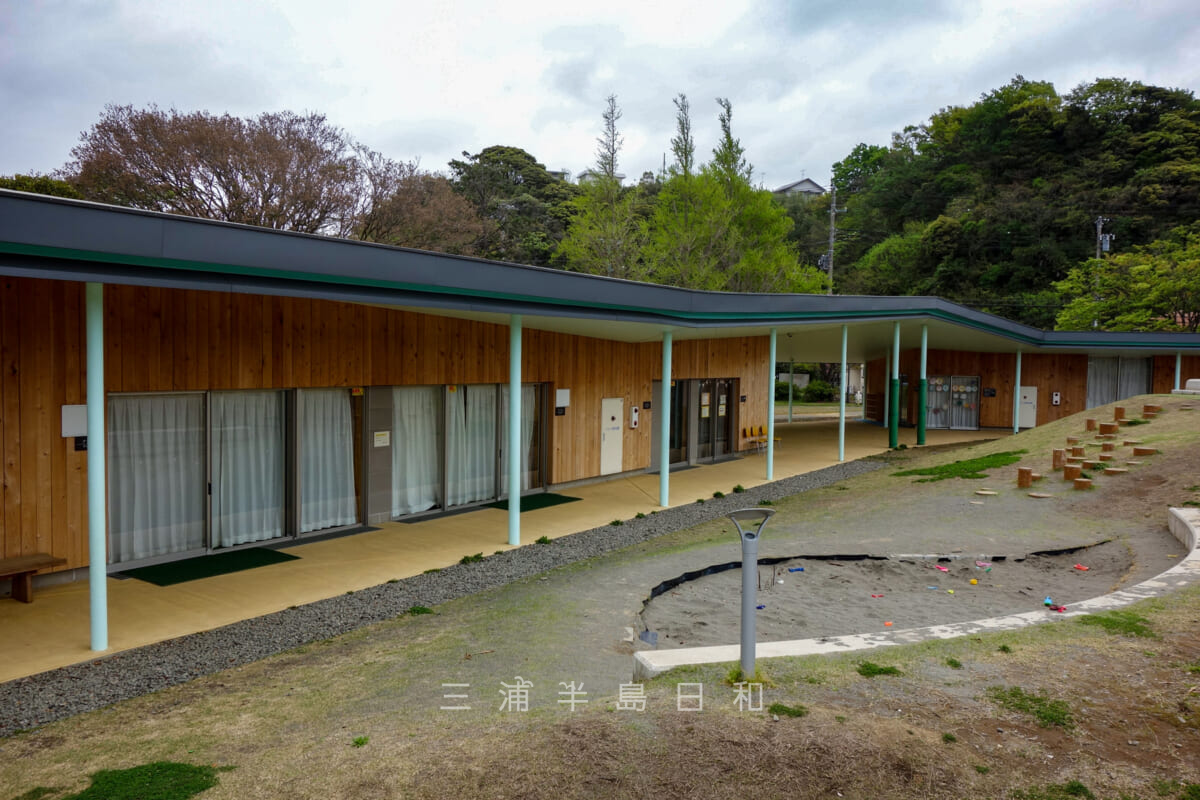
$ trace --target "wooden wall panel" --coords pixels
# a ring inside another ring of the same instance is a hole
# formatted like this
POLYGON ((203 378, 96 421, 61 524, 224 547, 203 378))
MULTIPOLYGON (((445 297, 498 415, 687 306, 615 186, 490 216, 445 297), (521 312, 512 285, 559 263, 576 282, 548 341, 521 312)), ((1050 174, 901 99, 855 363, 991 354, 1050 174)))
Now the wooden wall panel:
POLYGON ((83 284, 3 277, 0 281, 0 458, 0 551, 5 557, 44 551, 69 560, 62 569, 86 566, 86 452, 74 452, 73 440, 61 438, 61 405, 82 403, 85 398, 83 300, 83 284))
MULTIPOLYGON (((1170 393, 1174 388, 1175 382, 1176 360, 1175 356, 1156 356, 1153 361, 1152 392, 1157 393, 1170 393)), ((1187 379, 1200 379, 1200 356, 1183 356, 1181 365, 1180 388, 1185 387, 1187 379)))

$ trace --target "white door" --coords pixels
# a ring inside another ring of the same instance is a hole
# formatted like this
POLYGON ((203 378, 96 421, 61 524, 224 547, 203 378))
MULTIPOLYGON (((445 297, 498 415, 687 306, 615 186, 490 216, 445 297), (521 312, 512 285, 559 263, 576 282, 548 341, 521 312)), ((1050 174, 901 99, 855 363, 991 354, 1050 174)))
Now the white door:
POLYGON ((1037 396, 1038 392, 1037 387, 1028 387, 1022 386, 1020 389, 1020 399, 1018 415, 1018 422, 1019 428, 1031 428, 1036 426, 1037 406, 1037 396))
POLYGON ((600 473, 604 475, 618 473, 622 468, 622 431, 624 411, 624 403, 623 398, 602 398, 601 448, 600 446, 601 457, 600 473))

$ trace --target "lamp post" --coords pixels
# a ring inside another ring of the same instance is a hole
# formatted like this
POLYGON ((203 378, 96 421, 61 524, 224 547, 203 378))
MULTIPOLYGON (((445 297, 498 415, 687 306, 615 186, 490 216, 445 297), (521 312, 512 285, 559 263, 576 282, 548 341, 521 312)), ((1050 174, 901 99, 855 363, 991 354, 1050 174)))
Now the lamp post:
POLYGON ((742 547, 742 593, 740 662, 743 680, 751 680, 755 673, 755 647, 756 639, 755 624, 757 581, 758 543, 767 522, 775 513, 775 509, 761 508, 750 508, 734 511, 728 515, 738 532, 742 547))

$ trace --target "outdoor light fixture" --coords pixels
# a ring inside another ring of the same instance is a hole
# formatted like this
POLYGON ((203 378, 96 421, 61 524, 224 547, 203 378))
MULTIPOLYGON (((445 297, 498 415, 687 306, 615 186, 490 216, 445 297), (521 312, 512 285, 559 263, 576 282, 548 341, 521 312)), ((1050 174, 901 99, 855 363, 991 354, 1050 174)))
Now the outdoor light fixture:
POLYGON ((742 547, 742 593, 740 662, 743 680, 751 680, 755 673, 755 647, 756 637, 755 624, 757 579, 758 543, 766 524, 775 513, 775 509, 763 508, 750 508, 734 511, 728 515, 738 532, 742 547))

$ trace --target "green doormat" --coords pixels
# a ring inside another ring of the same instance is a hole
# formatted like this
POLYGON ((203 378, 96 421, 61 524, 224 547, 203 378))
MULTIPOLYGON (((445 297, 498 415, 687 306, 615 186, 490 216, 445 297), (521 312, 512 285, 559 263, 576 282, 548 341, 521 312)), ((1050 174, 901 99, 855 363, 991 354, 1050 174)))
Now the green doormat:
MULTIPOLYGON (((550 493, 541 493, 521 497, 520 512, 525 512, 580 500, 580 498, 550 493)), ((509 506, 507 500, 489 504, 488 507, 507 510, 509 506)))
POLYGON ((127 570, 122 571, 125 576, 136 578, 160 586, 167 586, 208 577, 256 568, 262 566, 298 559, 300 557, 265 548, 250 548, 127 570))

